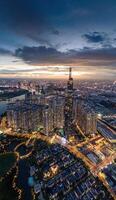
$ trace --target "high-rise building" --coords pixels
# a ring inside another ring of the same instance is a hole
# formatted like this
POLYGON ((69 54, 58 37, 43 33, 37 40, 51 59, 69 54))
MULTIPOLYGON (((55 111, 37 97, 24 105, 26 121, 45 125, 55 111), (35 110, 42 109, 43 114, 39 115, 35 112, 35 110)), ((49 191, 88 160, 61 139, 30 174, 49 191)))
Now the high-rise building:
POLYGON ((65 120, 64 127, 65 134, 67 138, 69 137, 72 125, 73 119, 73 112, 72 114, 73 108, 73 80, 72 76, 71 72, 72 74, 72 70, 70 67, 69 72, 69 79, 67 85, 67 89, 65 98, 65 102, 64 115, 65 120))
POLYGON ((39 102, 42 106, 43 105, 45 104, 45 99, 46 101, 45 97, 46 97, 45 91, 43 86, 42 86, 40 91, 39 102))
POLYGON ((47 135, 51 132, 52 132, 54 128, 53 123, 53 113, 52 109, 50 105, 46 105, 44 108, 43 113, 43 133, 47 135))
POLYGON ((18 130, 25 131, 33 131, 38 129, 40 120, 39 117, 39 113, 41 108, 40 105, 29 102, 23 101, 18 101, 15 103, 9 104, 7 111, 7 117, 8 127, 9 127, 16 131, 18 130))
POLYGON ((28 103, 35 104, 39 104, 39 100, 38 96, 34 93, 35 94, 29 93, 28 92, 25 96, 25 102, 28 103))
POLYGON ((73 119, 74 125, 76 123, 77 119, 77 108, 78 102, 78 98, 79 97, 75 96, 73 98, 73 119))
POLYGON ((12 104, 10 104, 8 105, 7 114, 8 128, 9 127, 16 131, 18 130, 27 132, 30 131, 34 131, 38 130, 42 132, 47 135, 52 132, 55 128, 59 128, 60 129, 64 127, 64 98, 63 96, 53 95, 45 96, 45 94, 44 93, 39 96, 35 94, 29 93, 27 93, 25 97, 25 100, 19 100, 12 104))
POLYGON ((20 89, 21 89, 21 82, 18 82, 17 84, 17 88, 20 89))
POLYGON ((89 135, 97 133, 97 116, 96 114, 90 106, 91 105, 89 105, 86 103, 82 101, 80 101, 77 106, 77 124, 82 131, 84 135, 85 134, 86 136, 90 136, 89 135))
POLYGON ((72 68, 70 66, 69 71, 69 79, 67 85, 67 87, 68 91, 73 92, 73 83, 72 72, 72 68))
POLYGON ((53 100, 53 109, 54 123, 54 128, 63 128, 64 126, 64 97, 60 96, 57 95, 53 100))
POLYGON ((35 85, 35 90, 36 94, 39 94, 40 92, 40 87, 37 83, 37 85, 35 85))

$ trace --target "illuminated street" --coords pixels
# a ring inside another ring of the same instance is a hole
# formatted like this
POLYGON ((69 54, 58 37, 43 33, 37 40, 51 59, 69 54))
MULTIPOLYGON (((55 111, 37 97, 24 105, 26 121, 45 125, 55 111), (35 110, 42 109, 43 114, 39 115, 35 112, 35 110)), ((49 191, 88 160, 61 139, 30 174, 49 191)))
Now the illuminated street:
MULTIPOLYGON (((90 139, 90 141, 86 141, 81 143, 78 145, 70 145, 68 141, 64 138, 64 139, 61 137, 55 134, 56 135, 52 137, 48 136, 42 134, 37 132, 37 133, 35 132, 31 134, 25 133, 27 134, 11 133, 8 130, 8 134, 6 131, 5 134, 15 137, 22 138, 26 138, 28 139, 26 143, 28 144, 30 140, 34 139, 38 140, 40 139, 47 142, 48 143, 56 144, 60 144, 62 146, 67 148, 70 153, 74 154, 77 158, 81 158, 89 168, 93 175, 95 175, 99 177, 100 179, 108 189, 114 198, 115 196, 115 194, 114 193, 106 182, 105 178, 102 176, 101 175, 101 170, 109 164, 113 162, 114 159, 116 159, 116 155, 115 151, 112 151, 112 154, 108 157, 104 159, 104 160, 97 164, 93 163, 89 158, 78 150, 78 147, 84 147, 82 146, 86 144, 86 145, 95 140, 99 139, 99 136, 97 136, 94 138, 90 139)), ((31 152, 30 151, 27 155, 19 157, 22 159, 23 159, 30 156, 31 154, 31 152)), ((21 143, 15 148, 15 150, 16 152, 17 148, 23 144, 25 142, 21 143)), ((103 143, 104 139, 102 142, 103 143)), ((33 144, 33 141, 32 142, 33 144)), ((94 147, 95 149, 95 146, 94 147)))
POLYGON ((0 200, 116 200, 116 21, 116 0, 104 0, 100 1, 94 0, 48 0, 44 1, 40 0, 0 0, 0 200))

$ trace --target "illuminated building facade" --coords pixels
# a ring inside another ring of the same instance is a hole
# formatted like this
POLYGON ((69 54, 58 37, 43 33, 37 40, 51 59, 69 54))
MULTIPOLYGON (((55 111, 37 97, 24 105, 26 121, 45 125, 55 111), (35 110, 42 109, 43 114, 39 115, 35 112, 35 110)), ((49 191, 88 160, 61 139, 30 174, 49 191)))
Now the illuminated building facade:
POLYGON ((54 128, 63 128, 64 126, 64 98, 59 96, 56 96, 53 101, 53 107, 54 121, 54 128))
POLYGON ((21 101, 11 104, 9 104, 7 111, 7 117, 8 127, 9 127, 16 131, 18 130, 25 131, 32 131, 37 130, 39 125, 39 121, 40 121, 38 113, 40 112, 41 107, 39 105, 35 104, 28 103, 24 101, 25 102, 21 101))
POLYGON ((64 115, 65 121, 64 125, 64 129, 66 137, 68 137, 70 134, 71 129, 73 120, 73 112, 72 114, 73 108, 73 79, 71 73, 72 73, 72 69, 70 67, 69 72, 69 79, 67 85, 67 90, 65 98, 65 102, 64 115))
POLYGON ((80 101, 77 106, 77 124, 82 131, 86 136, 90 136, 89 135, 97 133, 97 116, 96 114, 89 105, 84 103, 85 102, 80 101))
POLYGON ((43 111, 43 121, 42 119, 43 123, 43 133, 47 135, 51 132, 52 132, 54 127, 53 124, 53 113, 51 108, 49 107, 51 106, 45 106, 44 110, 43 111))

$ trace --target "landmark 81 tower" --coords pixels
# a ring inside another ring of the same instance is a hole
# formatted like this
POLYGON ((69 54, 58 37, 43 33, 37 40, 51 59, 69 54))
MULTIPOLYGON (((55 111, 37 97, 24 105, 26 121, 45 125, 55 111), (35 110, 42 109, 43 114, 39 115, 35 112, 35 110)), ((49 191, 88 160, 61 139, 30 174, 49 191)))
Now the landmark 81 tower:
POLYGON ((73 108, 73 83, 72 72, 72 68, 69 68, 69 77, 67 85, 67 89, 65 99, 65 104, 64 115, 65 121, 64 126, 65 136, 68 138, 70 134, 73 120, 72 110, 73 108))

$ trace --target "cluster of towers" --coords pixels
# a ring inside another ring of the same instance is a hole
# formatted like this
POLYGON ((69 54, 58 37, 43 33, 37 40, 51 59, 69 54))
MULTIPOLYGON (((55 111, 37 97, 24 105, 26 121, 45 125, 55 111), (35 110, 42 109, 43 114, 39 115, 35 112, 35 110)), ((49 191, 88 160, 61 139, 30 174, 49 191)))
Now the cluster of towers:
POLYGON ((40 96, 31 94, 32 95, 27 95, 25 100, 16 102, 11 105, 11 103, 9 106, 7 112, 8 126, 14 129, 15 130, 31 131, 40 130, 44 133, 48 135, 50 132, 54 131, 55 128, 64 129, 64 134, 67 139, 71 135, 73 123, 78 124, 84 133, 85 135, 90 134, 95 132, 96 130, 96 116, 93 111, 90 110, 90 108, 88 112, 87 105, 86 107, 84 103, 83 105, 77 98, 76 105, 75 105, 74 101, 74 91, 73 87, 72 68, 69 68, 69 78, 67 83, 67 87, 64 95, 48 95, 50 94, 45 95, 45 93, 41 92, 40 96))

